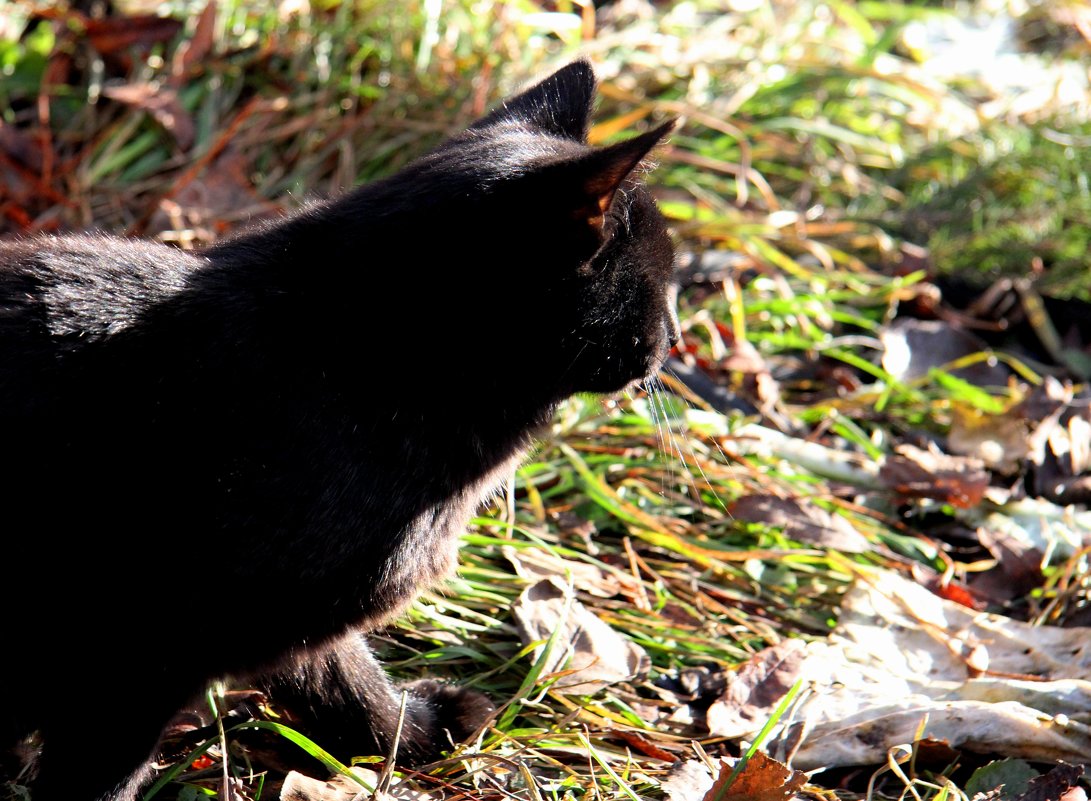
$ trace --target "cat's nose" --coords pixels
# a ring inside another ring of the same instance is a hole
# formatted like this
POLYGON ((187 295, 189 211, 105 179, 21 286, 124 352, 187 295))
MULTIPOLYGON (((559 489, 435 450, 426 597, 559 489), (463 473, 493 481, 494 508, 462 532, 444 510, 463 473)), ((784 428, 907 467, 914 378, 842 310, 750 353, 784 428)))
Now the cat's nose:
POLYGON ((680 325, 677 314, 678 284, 672 281, 667 287, 666 308, 666 316, 664 323, 668 348, 673 348, 679 341, 681 337, 680 325))
POLYGON ((669 304, 666 318, 664 321, 664 326, 668 348, 673 348, 680 341, 681 337, 680 325, 674 304, 669 304))
POLYGON ((676 346, 680 339, 680 330, 676 319, 668 319, 664 324, 667 345, 668 349, 672 349, 676 346))

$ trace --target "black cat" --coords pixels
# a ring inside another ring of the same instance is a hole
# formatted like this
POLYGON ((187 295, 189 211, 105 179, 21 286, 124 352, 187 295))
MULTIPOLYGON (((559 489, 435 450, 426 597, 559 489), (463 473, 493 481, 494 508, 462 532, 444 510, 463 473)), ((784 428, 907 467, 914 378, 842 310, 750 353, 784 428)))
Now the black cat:
MULTIPOLYGON (((6 680, 0 687, 0 734, 11 742, 39 730, 43 743, 34 800, 132 798, 150 771, 144 765, 166 720, 216 676, 263 674, 264 686, 327 724, 315 737, 327 747, 385 752, 395 731, 400 695, 369 652, 364 635, 399 614, 420 590, 450 572, 466 520, 512 469, 558 402, 577 391, 616 391, 655 372, 678 334, 669 291, 673 251, 661 215, 639 180, 639 164, 671 124, 609 147, 591 148, 585 142, 595 85, 591 67, 579 61, 555 73, 395 175, 194 254, 147 242, 92 235, 8 241, 0 244, 0 379, 6 680)), ((426 762, 475 729, 490 709, 481 695, 429 680, 413 683, 398 759, 426 762)))

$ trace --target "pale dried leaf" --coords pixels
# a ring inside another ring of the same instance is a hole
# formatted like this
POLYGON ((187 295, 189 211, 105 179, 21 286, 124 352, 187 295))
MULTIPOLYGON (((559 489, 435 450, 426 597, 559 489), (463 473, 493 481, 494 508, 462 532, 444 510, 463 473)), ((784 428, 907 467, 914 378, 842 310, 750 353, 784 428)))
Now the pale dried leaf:
MULTIPOLYGON (((363 792, 366 799, 370 797, 362 785, 340 774, 335 775, 327 780, 318 780, 292 770, 286 776, 281 789, 280 801, 351 801, 356 798, 363 792)), ((378 784, 379 776, 373 771, 361 768, 351 768, 367 786, 374 787, 378 784)))
POLYGON ((1043 499, 1024 498, 999 506, 984 505, 978 509, 968 510, 960 515, 961 519, 970 525, 987 529, 994 540, 1002 537, 1026 550, 1033 549, 1045 554, 1044 560, 1068 558, 1076 551, 1091 544, 1091 512, 1075 506, 1059 506, 1043 499))
MULTIPOLYGON (((880 331, 879 337, 883 350, 881 361, 884 371, 901 381, 910 381, 928 376, 932 369, 945 369, 950 362, 978 353, 989 353, 987 344, 972 333, 940 320, 919 320, 911 318, 899 318, 880 331)), ((961 379, 978 386, 1005 386, 1011 372, 1009 368, 993 359, 949 371, 961 379)))
POLYGON ((669 801, 701 801, 713 785, 713 779, 708 769, 702 762, 695 760, 675 763, 671 768, 666 779, 662 781, 661 788, 669 801))
MULTIPOLYGON (((845 596, 840 624, 826 642, 807 643, 801 674, 809 690, 784 717, 768 747, 790 754, 793 765, 801 769, 882 762, 889 748, 914 742, 922 720, 928 721, 923 735, 948 742, 952 747, 1036 760, 1091 761, 1091 629, 1033 626, 998 615, 984 614, 945 600, 894 573, 876 571, 869 581, 861 581, 845 596)), ((772 698, 765 716, 755 708, 753 736, 776 706, 772 698)))
MULTIPOLYGON (((571 694, 592 693, 608 685, 633 678, 646 670, 650 661, 643 649, 617 632, 596 616, 574 597, 572 589, 556 576, 542 580, 527 588, 512 606, 512 612, 524 645, 547 639, 556 631, 560 632, 544 667, 544 675, 563 673, 553 685, 554 689, 571 694)), ((541 644, 535 651, 535 659, 539 657, 546 646, 541 644)))
POLYGON ((607 573, 596 566, 582 561, 566 559, 547 549, 541 548, 516 548, 504 545, 500 550, 521 578, 534 581, 555 576, 567 581, 570 577, 576 589, 598 597, 609 598, 618 595, 624 583, 636 583, 632 579, 628 582, 614 573, 607 573))
POLYGON ((952 409, 951 424, 947 440, 947 448, 952 454, 972 457, 980 460, 986 467, 1007 474, 1014 474, 1022 468, 1028 454, 1028 422, 1018 414, 985 414, 970 407, 955 405, 952 409))
POLYGON ((366 788, 377 788, 381 780, 379 773, 363 767, 355 766, 349 769, 354 775, 358 776, 363 784, 341 774, 336 774, 325 780, 317 780, 294 771, 289 772, 282 786, 279 801, 361 801, 372 798, 386 799, 390 801, 435 801, 435 795, 416 789, 414 785, 395 776, 386 792, 371 795, 366 788))

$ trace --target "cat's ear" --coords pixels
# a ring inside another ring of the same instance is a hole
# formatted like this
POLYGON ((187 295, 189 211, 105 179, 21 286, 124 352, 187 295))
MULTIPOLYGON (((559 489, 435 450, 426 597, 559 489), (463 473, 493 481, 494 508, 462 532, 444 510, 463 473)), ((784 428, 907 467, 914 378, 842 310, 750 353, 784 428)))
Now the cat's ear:
POLYGON ((641 161, 676 125, 675 119, 645 133, 611 146, 596 149, 571 162, 559 166, 561 172, 575 178, 578 186, 579 198, 573 210, 573 216, 593 229, 601 231, 605 223, 605 215, 621 185, 637 167, 641 161))
POLYGON ((587 61, 579 60, 564 67, 549 77, 518 95, 507 100, 498 108, 472 125, 470 129, 478 129, 509 121, 529 124, 547 134, 582 142, 586 140, 595 92, 596 82, 592 68, 587 61))

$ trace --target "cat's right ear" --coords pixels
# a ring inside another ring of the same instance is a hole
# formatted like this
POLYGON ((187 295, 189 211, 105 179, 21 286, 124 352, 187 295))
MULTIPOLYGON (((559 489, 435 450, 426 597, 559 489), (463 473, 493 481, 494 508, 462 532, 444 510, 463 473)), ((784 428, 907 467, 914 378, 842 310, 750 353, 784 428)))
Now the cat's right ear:
POLYGON ((593 70, 587 61, 579 60, 566 66, 524 92, 507 100, 496 110, 471 125, 470 129, 479 129, 505 122, 526 123, 547 134, 586 143, 596 86, 593 70))
POLYGON ((560 195, 568 197, 573 218, 593 232, 601 235, 605 222, 605 216, 621 186, 653 148, 674 129, 677 121, 672 120, 652 130, 611 146, 597 148, 577 158, 560 162, 543 171, 552 174, 552 180, 560 195))

